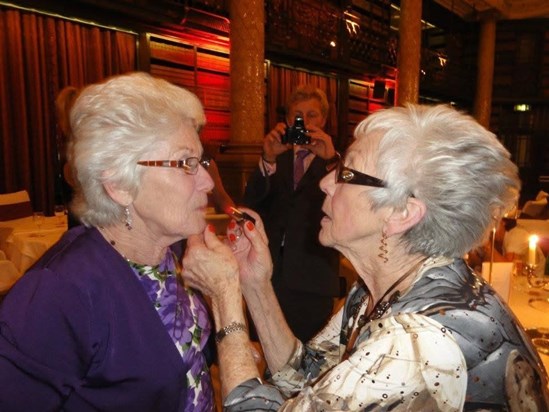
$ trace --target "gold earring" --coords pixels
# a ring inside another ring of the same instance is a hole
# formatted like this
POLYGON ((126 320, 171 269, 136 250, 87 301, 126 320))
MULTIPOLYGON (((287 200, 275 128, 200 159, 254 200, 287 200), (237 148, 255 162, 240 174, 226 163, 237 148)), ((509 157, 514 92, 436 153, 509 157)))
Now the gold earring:
POLYGON ((381 243, 379 248, 380 252, 378 255, 383 261, 383 263, 387 263, 388 261, 388 255, 387 257, 388 251, 387 246, 388 246, 387 242, 387 238, 388 238, 384 230, 382 232, 382 236, 380 240, 380 244, 381 243))

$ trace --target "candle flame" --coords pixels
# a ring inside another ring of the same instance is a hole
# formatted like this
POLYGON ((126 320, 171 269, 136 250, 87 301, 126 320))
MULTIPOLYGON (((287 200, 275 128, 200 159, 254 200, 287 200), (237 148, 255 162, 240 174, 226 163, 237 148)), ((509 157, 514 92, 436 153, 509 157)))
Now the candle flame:
POLYGON ((539 239, 540 238, 536 235, 531 235, 529 238, 529 243, 528 260, 528 264, 533 265, 537 264, 536 263, 536 255, 537 243, 539 239))

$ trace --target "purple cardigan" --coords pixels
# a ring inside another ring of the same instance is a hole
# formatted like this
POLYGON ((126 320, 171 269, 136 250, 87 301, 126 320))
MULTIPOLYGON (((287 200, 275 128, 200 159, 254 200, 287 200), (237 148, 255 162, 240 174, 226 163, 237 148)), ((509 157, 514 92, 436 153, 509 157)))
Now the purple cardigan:
POLYGON ((0 411, 64 410, 69 411, 184 411, 186 373, 188 369, 167 332, 144 289, 127 263, 117 254, 96 229, 77 227, 66 233, 13 287, 0 306, 0 411))

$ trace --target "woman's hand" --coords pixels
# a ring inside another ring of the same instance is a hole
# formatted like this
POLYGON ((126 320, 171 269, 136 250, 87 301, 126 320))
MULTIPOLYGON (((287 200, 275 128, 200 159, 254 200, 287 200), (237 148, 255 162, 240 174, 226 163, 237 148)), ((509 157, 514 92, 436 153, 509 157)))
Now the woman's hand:
POLYGON ((232 220, 229 224, 227 230, 227 238, 231 246, 231 248, 238 262, 240 273, 240 280, 243 287, 257 286, 264 282, 270 282, 272 271, 272 262, 268 246, 268 240, 261 220, 258 214, 251 210, 243 208, 242 210, 253 216, 257 220, 255 224, 247 220, 241 223, 232 220))
POLYGON ((188 286, 198 289, 205 295, 215 300, 223 297, 224 294, 236 292, 240 293, 239 286, 239 265, 236 258, 232 252, 230 247, 218 239, 212 227, 209 224, 202 235, 195 235, 189 236, 185 253, 183 260, 183 269, 182 276, 188 286))

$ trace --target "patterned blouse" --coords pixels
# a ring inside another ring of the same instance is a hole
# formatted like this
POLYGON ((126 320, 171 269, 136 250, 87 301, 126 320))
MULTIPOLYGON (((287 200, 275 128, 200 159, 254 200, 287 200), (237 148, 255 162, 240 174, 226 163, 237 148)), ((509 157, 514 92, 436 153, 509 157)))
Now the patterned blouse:
POLYGON ((213 390, 206 358, 203 352, 211 332, 211 324, 206 306, 199 295, 178 282, 177 273, 178 263, 172 251, 169 249, 164 259, 159 265, 153 266, 142 265, 129 261, 130 266, 137 275, 158 313, 169 334, 181 355, 187 369, 187 375, 185 411, 214 411, 213 390))
POLYGON ((306 345, 299 342, 287 365, 271 377, 271 385, 262 385, 252 380, 237 386, 225 400, 226 410, 333 411, 375 410, 380 411, 406 411, 517 410, 546 411, 548 406, 547 381, 540 359, 509 309, 486 283, 475 275, 461 259, 443 259, 429 260, 414 282, 380 318, 362 323, 357 321, 367 301, 365 286, 357 283, 349 294, 345 305, 321 332, 306 345), (355 341, 349 339, 357 327, 359 334, 355 341))

